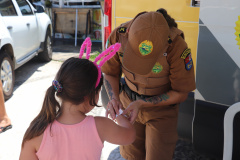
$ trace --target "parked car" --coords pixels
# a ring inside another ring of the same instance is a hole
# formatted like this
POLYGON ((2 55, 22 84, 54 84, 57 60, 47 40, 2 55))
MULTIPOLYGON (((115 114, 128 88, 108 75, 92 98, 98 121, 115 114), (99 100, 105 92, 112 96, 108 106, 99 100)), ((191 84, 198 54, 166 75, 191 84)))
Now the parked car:
POLYGON ((36 56, 41 60, 47 62, 52 59, 51 34, 51 21, 48 15, 44 12, 44 8, 38 5, 36 10, 33 6, 28 0, 1 0, 0 3, 0 65, 1 69, 0 72, 1 80, 3 84, 3 91, 5 99, 9 99, 12 95, 14 86, 15 77, 14 70, 27 62, 36 56))

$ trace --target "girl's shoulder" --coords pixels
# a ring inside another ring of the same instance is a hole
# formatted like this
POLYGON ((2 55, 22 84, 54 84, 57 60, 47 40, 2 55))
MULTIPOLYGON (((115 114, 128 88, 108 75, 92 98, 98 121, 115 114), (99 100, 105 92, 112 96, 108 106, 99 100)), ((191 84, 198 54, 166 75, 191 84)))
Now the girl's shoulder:
POLYGON ((40 147, 43 136, 43 134, 40 134, 42 135, 33 138, 29 140, 25 141, 21 149, 20 158, 19 158, 20 160, 29 159, 37 159, 37 158, 36 154, 40 147))
POLYGON ((42 132, 42 134, 38 136, 26 141, 23 145, 24 148, 33 149, 37 152, 39 150, 43 137, 44 132, 43 134, 42 132))
POLYGON ((36 151, 38 151, 40 147, 43 137, 44 133, 41 134, 41 135, 33 138, 32 141, 32 142, 36 149, 36 151))

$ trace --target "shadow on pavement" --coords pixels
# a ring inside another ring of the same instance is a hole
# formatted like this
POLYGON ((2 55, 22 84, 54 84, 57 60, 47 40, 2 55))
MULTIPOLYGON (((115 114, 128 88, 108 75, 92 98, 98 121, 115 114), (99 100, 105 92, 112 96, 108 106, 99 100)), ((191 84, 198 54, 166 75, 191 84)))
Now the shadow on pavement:
MULTIPOLYGON (((15 71, 15 80, 14 91, 25 82, 36 72, 40 72, 42 71, 38 69, 50 62, 42 62, 36 57, 31 60, 17 69, 15 71)), ((78 40, 77 45, 78 46, 75 46, 75 42, 76 41, 67 39, 68 40, 60 39, 55 39, 55 41, 52 46, 53 52, 62 53, 66 54, 69 53, 74 53, 78 54, 80 49, 80 47, 83 42, 83 40, 78 40)), ((102 43, 98 42, 93 42, 92 45, 92 52, 97 52, 95 51, 101 52, 102 50, 102 43)))
POLYGON ((40 71, 39 68, 45 65, 50 62, 42 62, 36 57, 34 58, 28 62, 17 69, 15 71, 15 78, 14 91, 21 85, 31 77, 35 72, 39 72, 40 71))
MULTIPOLYGON (((73 53, 79 53, 81 45, 82 45, 83 41, 84 40, 79 40, 78 39, 77 44, 75 47, 75 43, 74 39, 55 39, 53 45, 53 52, 64 52, 68 53, 66 52, 73 53)), ((92 42, 92 43, 91 51, 93 52, 97 52, 95 51, 101 52, 102 50, 102 43, 100 42, 92 42)))

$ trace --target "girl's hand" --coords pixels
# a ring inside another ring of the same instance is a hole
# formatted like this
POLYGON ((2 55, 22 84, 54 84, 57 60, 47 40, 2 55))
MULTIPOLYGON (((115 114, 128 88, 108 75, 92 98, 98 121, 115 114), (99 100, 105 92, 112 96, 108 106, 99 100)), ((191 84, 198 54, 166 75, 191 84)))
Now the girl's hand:
POLYGON ((113 99, 108 102, 107 108, 105 116, 108 117, 109 114, 110 116, 113 120, 115 120, 117 114, 118 116, 119 112, 119 109, 123 109, 123 106, 120 100, 117 100, 113 98, 113 99))
POLYGON ((134 101, 131 103, 129 105, 123 112, 122 114, 124 115, 128 115, 130 123, 132 123, 132 125, 135 121, 138 115, 139 111, 140 107, 141 108, 144 101, 140 100, 136 100, 138 101, 134 101))

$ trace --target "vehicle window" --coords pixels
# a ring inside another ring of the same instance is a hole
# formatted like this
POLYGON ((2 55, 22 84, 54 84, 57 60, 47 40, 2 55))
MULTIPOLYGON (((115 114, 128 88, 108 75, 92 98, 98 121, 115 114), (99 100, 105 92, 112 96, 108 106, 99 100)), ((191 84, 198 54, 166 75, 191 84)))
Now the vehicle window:
POLYGON ((17 16, 17 14, 14 6, 12 2, 13 1, 7 0, 0 0, 0 12, 2 16, 17 16))
POLYGON ((21 11, 22 15, 33 15, 32 9, 31 8, 27 2, 25 1, 27 0, 16 0, 18 4, 21 11))

